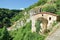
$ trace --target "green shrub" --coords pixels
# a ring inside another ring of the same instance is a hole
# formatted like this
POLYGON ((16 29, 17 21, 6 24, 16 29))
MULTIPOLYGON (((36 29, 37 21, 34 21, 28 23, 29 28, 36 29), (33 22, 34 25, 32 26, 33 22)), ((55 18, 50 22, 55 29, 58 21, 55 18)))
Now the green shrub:
POLYGON ((4 27, 0 29, 0 40, 10 40, 11 38, 11 37, 8 32, 6 28, 7 27, 4 27))
POLYGON ((43 6, 42 11, 49 12, 55 13, 56 11, 56 4, 46 4, 45 6, 47 7, 44 7, 43 6))
POLYGON ((19 29, 18 30, 17 35, 12 39, 14 40, 18 40, 16 39, 21 40, 44 40, 45 37, 37 33, 32 33, 31 30, 31 23, 32 22, 28 23, 23 27, 22 27, 19 29))

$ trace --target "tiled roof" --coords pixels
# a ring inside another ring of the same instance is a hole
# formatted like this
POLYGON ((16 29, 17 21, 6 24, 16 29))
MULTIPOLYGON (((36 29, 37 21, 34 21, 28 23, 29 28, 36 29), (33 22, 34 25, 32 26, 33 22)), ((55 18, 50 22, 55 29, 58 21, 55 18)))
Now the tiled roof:
POLYGON ((32 15, 43 14, 47 14, 55 16, 59 16, 58 15, 53 13, 47 12, 39 12, 41 13, 34 14, 32 15))

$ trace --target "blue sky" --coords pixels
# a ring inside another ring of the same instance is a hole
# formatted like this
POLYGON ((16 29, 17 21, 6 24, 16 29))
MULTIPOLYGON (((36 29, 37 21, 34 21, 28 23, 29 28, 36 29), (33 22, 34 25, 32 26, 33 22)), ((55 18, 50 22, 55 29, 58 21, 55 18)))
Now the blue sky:
POLYGON ((39 0, 0 0, 0 8, 4 8, 15 9, 26 8, 33 4, 37 2, 39 0))

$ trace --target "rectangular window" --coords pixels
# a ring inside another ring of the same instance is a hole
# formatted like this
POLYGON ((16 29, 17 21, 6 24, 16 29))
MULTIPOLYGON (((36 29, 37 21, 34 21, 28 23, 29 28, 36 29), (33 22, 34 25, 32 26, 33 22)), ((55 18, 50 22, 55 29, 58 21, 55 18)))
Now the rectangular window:
POLYGON ((51 20, 51 17, 49 17, 49 20, 51 20))

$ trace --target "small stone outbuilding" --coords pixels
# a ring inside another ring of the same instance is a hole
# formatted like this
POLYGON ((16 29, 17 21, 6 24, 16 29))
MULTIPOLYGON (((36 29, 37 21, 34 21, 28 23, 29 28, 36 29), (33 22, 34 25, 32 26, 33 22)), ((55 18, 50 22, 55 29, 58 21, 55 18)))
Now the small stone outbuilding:
MULTIPOLYGON (((48 25, 44 26, 43 25, 45 24, 42 23, 40 24, 42 29, 40 30, 41 32, 45 29, 49 29, 52 28, 52 24, 57 21, 60 21, 60 16, 53 13, 47 12, 41 12, 36 14, 35 14, 31 17, 32 23, 32 32, 36 32, 36 30, 35 23, 38 18, 42 18, 46 19, 48 23, 45 23, 48 25)), ((42 21, 43 21, 43 20, 42 19, 42 21)))

